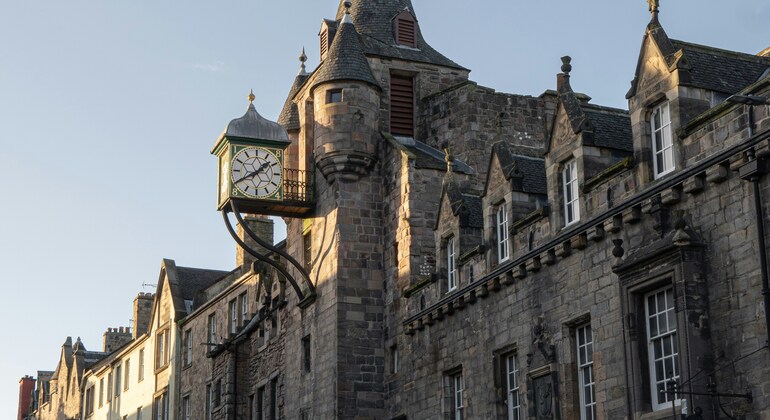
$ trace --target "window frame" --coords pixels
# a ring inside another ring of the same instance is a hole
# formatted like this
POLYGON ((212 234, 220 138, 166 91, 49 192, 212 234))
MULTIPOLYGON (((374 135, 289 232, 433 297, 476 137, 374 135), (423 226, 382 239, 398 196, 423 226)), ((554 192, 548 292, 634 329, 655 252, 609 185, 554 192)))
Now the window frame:
POLYGON ((519 392, 520 388, 519 383, 519 376, 520 370, 518 364, 517 356, 515 352, 511 352, 503 355, 504 366, 507 414, 509 420, 521 420, 521 397, 519 392))
POLYGON ((498 204, 495 214, 495 223, 497 238, 497 250, 498 264, 507 261, 510 257, 509 241, 508 222, 508 216, 505 202, 498 204))
POLYGON ((192 328, 187 328, 189 329, 184 330, 183 337, 183 357, 182 364, 183 368, 191 366, 192 362, 192 328))
POLYGON ((127 358, 124 363, 124 371, 123 373, 124 377, 123 382, 124 391, 128 391, 130 387, 130 358, 127 358))
POLYGON ((674 285, 667 285, 647 292, 643 296, 645 327, 645 337, 647 352, 647 370, 649 377, 650 403, 654 411, 670 408, 672 400, 676 406, 681 405, 681 399, 676 395, 672 397, 667 394, 663 395, 664 399, 661 403, 657 390, 658 384, 663 385, 664 389, 668 390, 668 381, 681 379, 681 367, 678 337, 678 318, 674 301, 674 285), (675 373, 671 377, 664 371, 662 381, 657 374, 656 360, 662 360, 665 365, 665 360, 671 360, 675 373), (659 311, 651 316, 650 311, 649 298, 664 294, 665 311, 659 311), (655 342, 665 343, 666 339, 670 340, 672 353, 663 355, 662 359, 655 357, 655 342), (651 329, 651 317, 655 316, 657 322, 663 314, 666 318, 666 330, 661 334, 659 327, 653 336, 651 329), (673 318, 673 329, 671 329, 671 318, 673 318))
POLYGON ((139 349, 138 356, 139 361, 138 372, 138 381, 136 382, 141 382, 144 380, 145 360, 145 348, 143 347, 139 349))
POLYGON ((465 416, 464 409, 464 394, 465 386, 462 371, 458 371, 451 375, 451 384, 452 418, 455 420, 463 420, 465 416))
POLYGON ((456 252, 455 236, 453 235, 447 237, 445 247, 447 267, 447 293, 454 291, 459 287, 456 252))
POLYGON ((213 351, 217 346, 216 337, 217 328, 216 321, 216 313, 210 313, 207 319, 207 337, 209 346, 209 351, 213 351))
POLYGON ((650 136, 652 155, 654 179, 659 179, 674 171, 676 167, 674 156, 670 104, 668 100, 653 106, 649 116, 650 132, 650 136), (659 168, 658 159, 660 155, 663 168, 659 168), (660 115, 660 123, 656 125, 656 115, 660 115), (660 140, 660 150, 658 150, 658 140, 660 140))
POLYGON ((122 364, 119 363, 114 369, 114 373, 113 377, 114 381, 113 392, 113 397, 117 399, 121 394, 122 364))
POLYGON ((240 311, 240 321, 242 327, 248 324, 249 319, 248 312, 248 293, 249 292, 245 291, 238 296, 240 311))
POLYGON ((580 219, 580 202, 579 195, 578 174, 577 159, 573 158, 564 162, 561 172, 562 186, 562 195, 564 215, 564 227, 577 223, 580 219))
POLYGON ((237 299, 233 299, 228 302, 229 333, 234 336, 238 330, 238 322, 239 316, 237 303, 237 299))
POLYGON ((156 371, 166 368, 169 364, 169 328, 167 327, 158 332, 156 335, 155 350, 155 367, 156 371))
POLYGON ((593 331, 589 322, 575 327, 575 333, 576 367, 578 379, 578 386, 580 417, 581 420, 595 420, 597 416, 596 410, 595 377, 593 358, 593 331), (590 379, 590 383, 586 382, 586 373, 590 379), (590 396, 590 400, 586 398, 590 396), (590 407, 590 411, 586 410, 590 407))

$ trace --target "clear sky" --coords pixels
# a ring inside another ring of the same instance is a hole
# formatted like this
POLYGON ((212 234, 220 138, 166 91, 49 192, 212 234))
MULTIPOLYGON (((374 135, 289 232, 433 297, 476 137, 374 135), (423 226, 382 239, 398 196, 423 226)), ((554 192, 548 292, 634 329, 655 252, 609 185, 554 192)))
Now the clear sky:
MULTIPOLYGON (((81 337, 89 350, 101 350, 105 328, 130 325, 132 300, 139 291, 153 291, 157 281, 162 257, 174 259, 178 265, 229 270, 234 267, 235 249, 215 208, 216 160, 208 151, 228 121, 245 113, 248 90, 254 88, 257 109, 264 116, 275 121, 299 66, 297 56, 305 45, 311 70, 318 64, 318 32, 322 18, 334 18, 339 0, 245 1, 162 1, 4 0, 0 5, 0 279, 5 292, 0 311, 7 332, 0 353, 0 418, 9 419, 16 415, 19 378, 54 368, 66 336, 81 337)), ((424 37, 433 47, 472 71, 471 79, 502 92, 536 95, 554 87, 562 55, 573 56, 572 87, 593 97, 593 103, 626 108, 624 96, 633 77, 640 44, 649 16, 645 0, 529 0, 413 0, 424 37)), ((770 46, 770 3, 766 0, 662 0, 660 20, 671 38, 752 53, 770 46)))

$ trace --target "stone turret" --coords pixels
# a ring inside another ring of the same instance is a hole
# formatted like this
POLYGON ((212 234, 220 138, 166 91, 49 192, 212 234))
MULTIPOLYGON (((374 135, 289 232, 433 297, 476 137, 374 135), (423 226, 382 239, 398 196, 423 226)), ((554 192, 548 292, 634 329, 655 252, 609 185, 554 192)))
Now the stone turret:
POLYGON ((316 72, 311 89, 313 97, 315 124, 315 156, 317 166, 331 184, 338 179, 342 181, 355 181, 368 174, 376 159, 378 132, 378 116, 380 100, 380 87, 376 82, 362 47, 360 37, 348 12, 340 22, 336 36, 324 61, 316 72))

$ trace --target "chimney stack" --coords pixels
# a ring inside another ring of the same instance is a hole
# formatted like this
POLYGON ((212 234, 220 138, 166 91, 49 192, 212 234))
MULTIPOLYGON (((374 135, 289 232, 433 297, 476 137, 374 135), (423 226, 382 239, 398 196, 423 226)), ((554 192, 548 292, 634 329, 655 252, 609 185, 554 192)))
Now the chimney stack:
POLYGON ((132 327, 133 331, 133 338, 135 339, 139 336, 147 332, 149 327, 152 311, 154 299, 154 294, 150 293, 139 293, 134 301, 133 308, 133 323, 132 327))
POLYGON ((35 389, 35 379, 28 375, 26 375, 20 380, 19 387, 18 411, 17 420, 25 420, 33 410, 33 397, 35 389))
MULTIPOLYGON (((255 233, 262 241, 272 245, 274 238, 274 221, 264 216, 248 215, 244 217, 244 222, 248 225, 249 229, 255 233)), ((256 259, 245 251, 239 246, 237 246, 236 253, 236 266, 249 270, 252 264, 256 259)), ((237 227, 238 236, 251 248, 264 255, 270 252, 260 246, 244 231, 243 227, 239 224, 237 227)))
POLYGON ((118 328, 109 328, 104 334, 103 352, 110 353, 124 345, 132 340, 131 328, 127 327, 120 327, 118 328))

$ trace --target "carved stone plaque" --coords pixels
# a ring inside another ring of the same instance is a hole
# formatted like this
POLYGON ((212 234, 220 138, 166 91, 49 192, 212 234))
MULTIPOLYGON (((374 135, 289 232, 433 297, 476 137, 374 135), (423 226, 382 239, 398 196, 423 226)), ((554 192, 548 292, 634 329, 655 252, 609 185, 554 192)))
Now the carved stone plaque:
POLYGON ((557 419, 554 410, 554 402, 556 398, 554 394, 555 390, 553 384, 552 375, 548 374, 537 378, 533 378, 533 382, 535 414, 535 418, 538 420, 550 420, 557 419))

